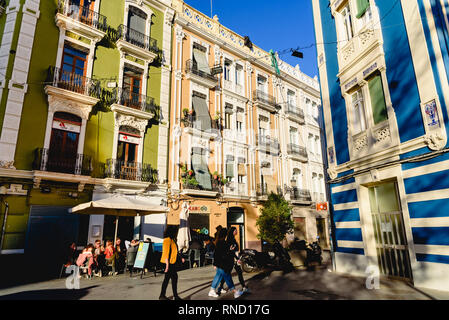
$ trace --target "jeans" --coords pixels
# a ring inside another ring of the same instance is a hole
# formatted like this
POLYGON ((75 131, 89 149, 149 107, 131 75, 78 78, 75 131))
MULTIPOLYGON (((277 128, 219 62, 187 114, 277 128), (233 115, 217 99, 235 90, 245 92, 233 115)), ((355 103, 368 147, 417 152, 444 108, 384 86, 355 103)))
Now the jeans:
MULTIPOLYGON (((241 268, 238 264, 234 264, 234 269, 236 270, 240 284, 243 286, 241 287, 245 287, 245 281, 243 275, 242 269, 241 268)), ((224 278, 221 281, 217 291, 220 292, 223 287, 225 281, 224 278)))
POLYGON ((166 295, 166 291, 168 284, 168 283, 171 278, 173 295, 175 297, 179 296, 178 295, 177 291, 177 287, 178 277, 176 267, 174 264, 169 264, 169 266, 168 270, 165 274, 164 280, 163 281, 160 296, 162 297, 166 295))
POLYGON ((219 268, 216 269, 216 274, 212 282, 212 286, 211 287, 215 290, 223 278, 228 287, 231 291, 235 289, 235 287, 233 282, 232 277, 230 273, 226 273, 223 269, 219 268))

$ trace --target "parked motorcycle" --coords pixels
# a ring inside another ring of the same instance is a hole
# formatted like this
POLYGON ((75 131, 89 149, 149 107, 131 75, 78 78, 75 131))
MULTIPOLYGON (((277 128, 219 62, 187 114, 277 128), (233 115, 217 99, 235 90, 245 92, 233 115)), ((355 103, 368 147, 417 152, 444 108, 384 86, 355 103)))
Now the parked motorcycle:
POLYGON ((322 258, 321 253, 322 255, 322 250, 318 242, 319 238, 318 236, 317 239, 314 243, 307 244, 306 249, 306 254, 307 252, 306 258, 306 262, 305 264, 308 269, 310 269, 314 267, 318 264, 320 267, 322 263, 322 258))
POLYGON ((241 251, 240 258, 241 263, 243 271, 250 273, 257 270, 267 267, 280 268, 286 270, 292 267, 291 258, 289 254, 285 248, 278 242, 274 243, 271 251, 265 252, 260 252, 256 250, 252 249, 245 249, 241 251))

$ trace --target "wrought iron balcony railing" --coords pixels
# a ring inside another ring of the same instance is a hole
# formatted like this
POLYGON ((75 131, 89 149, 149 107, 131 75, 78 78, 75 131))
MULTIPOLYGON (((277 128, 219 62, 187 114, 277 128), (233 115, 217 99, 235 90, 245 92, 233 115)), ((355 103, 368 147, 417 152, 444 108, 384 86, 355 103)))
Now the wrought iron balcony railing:
POLYGON ((50 66, 48 70, 46 83, 52 86, 60 88, 85 95, 97 98, 101 98, 101 90, 100 81, 85 77, 75 73, 71 72, 63 71, 62 69, 52 66, 50 66))
POLYGON ((141 163, 135 162, 130 162, 122 161, 114 159, 109 159, 106 161, 105 172, 105 178, 109 178, 126 180, 146 182, 153 183, 158 183, 158 170, 152 168, 150 164, 141 163))
POLYGON ((117 88, 114 93, 115 95, 115 99, 116 103, 127 107, 142 111, 156 113, 159 107, 155 103, 153 98, 143 95, 131 92, 128 88, 117 88))
POLYGON ((182 186, 184 190, 192 190, 205 191, 222 192, 223 188, 216 180, 212 179, 211 180, 211 188, 207 188, 201 185, 195 185, 188 183, 183 183, 183 185, 182 186))
POLYGON ((262 135, 258 134, 257 136, 256 134, 257 144, 271 150, 272 149, 277 152, 280 150, 280 144, 278 139, 269 137, 271 136, 262 135))
POLYGON ((264 184, 257 184, 256 187, 256 195, 259 196, 264 196, 268 195, 268 187, 266 183, 262 183, 264 184))
POLYGON ((56 150, 44 148, 39 148, 35 150, 33 165, 33 170, 62 173, 90 176, 92 172, 93 168, 92 158, 89 156, 81 154, 76 154, 76 157, 68 157, 63 154, 61 154, 60 150, 56 150))
POLYGON ((278 106, 274 97, 268 94, 261 90, 255 90, 253 93, 253 100, 256 102, 261 102, 269 105, 273 107, 277 108, 278 106))
POLYGON ((304 201, 308 201, 308 202, 312 201, 312 197, 310 191, 305 189, 301 189, 297 187, 292 187, 290 190, 290 198, 291 200, 304 201))
POLYGON ((287 150, 288 154, 292 154, 301 156, 307 158, 308 158, 307 148, 294 144, 288 144, 287 146, 287 150))
POLYGON ((118 40, 123 40, 131 44, 151 52, 158 54, 160 51, 157 44, 157 40, 150 37, 138 31, 128 27, 122 24, 118 28, 117 36, 118 40))
POLYGON ((106 32, 107 30, 107 18, 97 12, 91 10, 87 7, 79 5, 79 0, 77 5, 73 0, 58 0, 58 12, 62 14, 75 20, 97 29, 106 32))
POLYGON ((200 70, 196 62, 190 59, 186 61, 186 73, 191 73, 208 80, 213 81, 218 83, 218 78, 214 75, 211 74, 211 70, 209 67, 208 70, 200 70))
POLYGON ((305 115, 303 110, 299 108, 295 105, 288 103, 287 106, 286 113, 297 117, 303 119, 305 118, 305 115))

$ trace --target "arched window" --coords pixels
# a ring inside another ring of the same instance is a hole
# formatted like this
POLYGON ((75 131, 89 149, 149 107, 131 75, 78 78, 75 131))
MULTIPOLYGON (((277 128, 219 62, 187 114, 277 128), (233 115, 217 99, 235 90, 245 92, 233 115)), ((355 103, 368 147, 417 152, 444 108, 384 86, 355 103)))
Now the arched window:
POLYGON ((137 129, 127 126, 121 126, 119 129, 119 137, 118 142, 117 155, 116 160, 124 163, 125 164, 134 163, 138 162, 138 147, 140 143, 140 133, 137 129))
POLYGON ((81 118, 75 115, 63 112, 55 112, 53 119, 50 143, 48 154, 47 169, 50 171, 68 173, 74 173, 77 158, 78 150, 79 137, 81 130, 81 126, 82 122, 81 118))

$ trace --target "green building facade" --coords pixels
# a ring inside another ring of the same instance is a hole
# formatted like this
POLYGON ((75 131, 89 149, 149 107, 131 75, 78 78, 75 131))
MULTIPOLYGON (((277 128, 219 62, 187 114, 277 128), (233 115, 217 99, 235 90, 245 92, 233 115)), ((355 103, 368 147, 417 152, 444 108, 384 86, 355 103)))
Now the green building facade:
MULTIPOLYGON (((113 239, 115 232, 115 217, 100 215, 83 216, 69 213, 68 209, 85 202, 107 198, 144 200, 153 205, 165 206, 167 189, 166 185, 168 152, 168 118, 171 64, 170 60, 173 12, 167 0, 7 0, 2 7, 0 21, 0 206, 2 233, 1 256, 33 256, 49 243, 62 252, 69 242, 76 242, 79 247, 97 240, 113 239)), ((145 217, 119 218, 117 232, 123 240, 151 237, 154 242, 162 242, 162 233, 147 226, 165 224, 165 214, 158 214, 145 217)))

